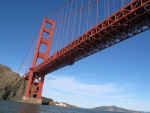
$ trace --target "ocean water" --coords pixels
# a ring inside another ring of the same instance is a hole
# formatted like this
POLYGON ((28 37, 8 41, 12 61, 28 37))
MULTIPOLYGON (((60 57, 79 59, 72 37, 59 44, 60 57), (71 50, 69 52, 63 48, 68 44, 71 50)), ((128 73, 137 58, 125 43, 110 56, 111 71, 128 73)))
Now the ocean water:
MULTIPOLYGON (((56 107, 45 105, 39 105, 24 103, 15 102, 0 100, 0 113, 115 113, 117 112, 106 111, 92 110, 88 109, 72 108, 66 108, 56 107)), ((119 113, 118 111, 117 113, 119 113)))

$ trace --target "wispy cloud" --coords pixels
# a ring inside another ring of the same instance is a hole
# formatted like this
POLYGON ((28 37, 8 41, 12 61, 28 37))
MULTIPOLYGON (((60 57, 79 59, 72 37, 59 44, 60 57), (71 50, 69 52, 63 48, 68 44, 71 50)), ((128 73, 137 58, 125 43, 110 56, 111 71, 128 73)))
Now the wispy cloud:
POLYGON ((103 94, 117 92, 120 90, 116 87, 116 84, 108 83, 109 84, 100 85, 94 84, 80 83, 82 82, 78 80, 73 77, 61 76, 55 75, 57 76, 52 75, 50 76, 48 76, 45 82, 45 87, 48 87, 50 89, 57 89, 64 92, 78 94, 86 94, 90 95, 103 94))
POLYGON ((82 100, 87 101, 91 101, 95 99, 101 99, 118 100, 118 101, 120 100, 124 101, 131 96, 127 94, 122 94, 123 90, 121 86, 114 83, 98 84, 90 84, 84 83, 84 81, 77 79, 74 77, 65 76, 55 75, 47 75, 45 81, 44 86, 43 95, 47 97, 51 97, 55 101, 65 101, 70 102, 73 104, 75 103, 82 106, 83 107, 90 106, 88 105, 82 105, 83 102, 77 103, 77 101, 82 100))
POLYGON ((130 109, 139 110, 144 108, 147 109, 150 107, 149 105, 141 100, 136 99, 134 92, 134 88, 138 88, 137 84, 133 83, 124 83, 120 84, 112 83, 99 84, 99 83, 92 84, 87 83, 83 80, 78 78, 75 78, 75 76, 71 76, 55 75, 51 75, 51 74, 46 76, 44 84, 43 95, 44 96, 52 98, 55 101, 62 102, 66 102, 80 107, 89 108, 99 106, 104 106, 115 105, 126 108, 130 109), (141 104, 144 107, 142 108, 141 109, 141 104))

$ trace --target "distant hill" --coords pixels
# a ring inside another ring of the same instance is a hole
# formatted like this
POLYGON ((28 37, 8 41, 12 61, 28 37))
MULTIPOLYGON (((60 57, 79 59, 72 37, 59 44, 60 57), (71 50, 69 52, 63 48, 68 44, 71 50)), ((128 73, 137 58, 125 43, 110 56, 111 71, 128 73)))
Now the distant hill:
POLYGON ((142 113, 137 111, 125 109, 120 107, 114 106, 102 106, 100 107, 96 107, 91 109, 97 110, 110 111, 120 112, 124 112, 137 113, 142 113))
POLYGON ((67 104, 66 103, 67 107, 74 108, 81 108, 73 105, 67 104))

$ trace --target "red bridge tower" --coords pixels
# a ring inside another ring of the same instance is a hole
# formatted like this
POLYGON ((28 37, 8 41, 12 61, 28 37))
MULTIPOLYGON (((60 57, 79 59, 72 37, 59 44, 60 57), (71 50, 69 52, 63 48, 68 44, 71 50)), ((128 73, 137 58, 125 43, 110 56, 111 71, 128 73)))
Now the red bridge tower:
POLYGON ((31 103, 40 103, 38 104, 42 103, 41 95, 44 81, 45 74, 34 71, 34 69, 36 66, 36 65, 38 58, 44 59, 43 60, 44 62, 47 58, 48 60, 51 45, 53 33, 54 32, 54 28, 55 22, 50 20, 46 18, 44 18, 40 31, 40 32, 37 43, 36 48, 34 55, 33 62, 32 60, 32 65, 30 69, 28 80, 28 82, 26 88, 25 93, 22 99, 24 101, 31 103), (40 51, 41 44, 45 44, 46 46, 46 51, 45 53, 41 52, 40 51), (44 33, 48 35, 49 36, 48 39, 44 38, 43 35, 44 33), (46 25, 49 24, 50 26, 50 28, 47 28, 46 25))

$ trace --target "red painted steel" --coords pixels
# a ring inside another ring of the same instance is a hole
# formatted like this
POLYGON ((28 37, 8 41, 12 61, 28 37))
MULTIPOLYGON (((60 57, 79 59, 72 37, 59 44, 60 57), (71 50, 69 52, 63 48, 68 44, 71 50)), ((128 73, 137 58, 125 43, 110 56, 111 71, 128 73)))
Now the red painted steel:
POLYGON ((36 47, 35 54, 34 52, 34 57, 33 59, 31 69, 30 67, 29 77, 26 89, 24 96, 24 97, 29 98, 27 97, 32 97, 36 98, 41 99, 41 94, 43 86, 45 74, 36 72, 33 70, 35 69, 38 58, 40 58, 44 60, 45 61, 47 60, 49 56, 48 56, 50 51, 50 47, 51 45, 52 39, 54 28, 55 22, 47 19, 48 18, 44 18, 40 31, 39 38, 38 36, 38 41, 36 47), (46 52, 44 53, 40 52, 40 50, 41 44, 45 44, 46 46, 46 52), (47 39, 43 38, 43 33, 45 33, 49 34, 49 38, 47 39), (47 23, 51 25, 51 28, 50 29, 45 27, 45 26, 47 23))
MULTIPOLYGON (((31 82, 33 73, 38 73, 39 76, 37 78, 52 72, 65 66, 75 64, 73 63, 95 53, 100 51, 106 48, 125 40, 138 34, 150 29, 150 0, 134 0, 111 16, 106 19, 88 31, 66 46, 60 50, 56 52, 52 56, 47 59, 47 55, 44 62, 35 67, 34 66, 36 65, 33 65, 31 71, 24 75, 24 78, 31 82)), ((24 95, 29 96, 29 92, 28 88, 27 86, 28 94, 24 95)), ((37 54, 39 50, 36 50, 35 54, 37 54)), ((32 60, 35 64, 36 59, 32 60)), ((41 42, 46 43, 44 40, 41 42)), ((40 56, 43 58, 43 55, 40 56)), ((43 80, 44 82, 44 77, 43 80)))

